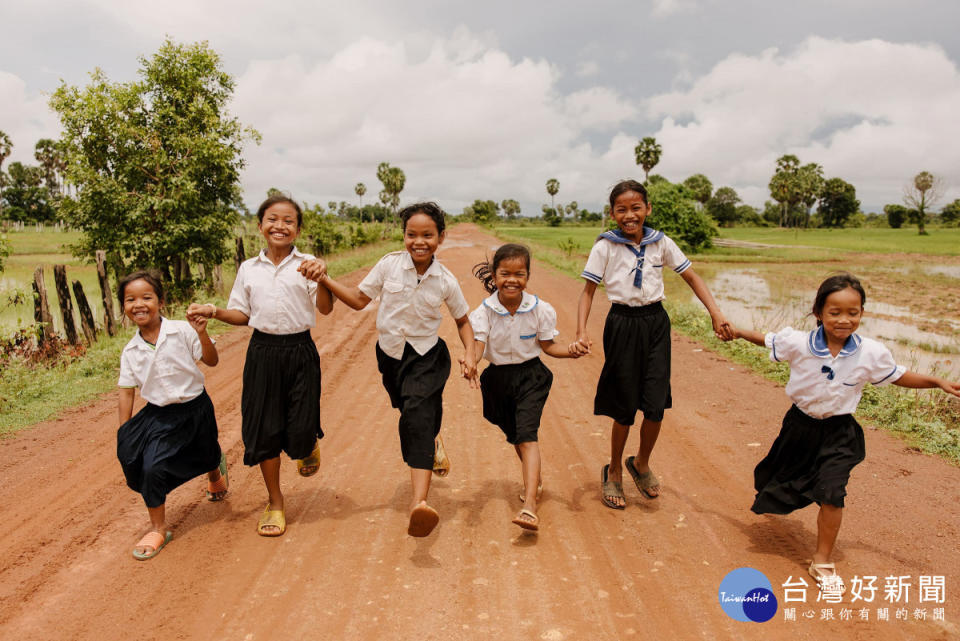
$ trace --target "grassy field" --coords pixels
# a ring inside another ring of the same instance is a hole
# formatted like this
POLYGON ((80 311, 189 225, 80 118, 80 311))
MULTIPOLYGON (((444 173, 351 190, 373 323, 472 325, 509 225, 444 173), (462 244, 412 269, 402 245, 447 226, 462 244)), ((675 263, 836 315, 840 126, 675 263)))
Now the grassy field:
MULTIPOLYGON (((786 238, 800 238, 795 245, 821 243, 820 247, 777 248, 773 249, 716 248, 691 256, 698 272, 706 278, 723 271, 747 277, 744 283, 760 282, 770 297, 794 295, 797 290, 811 293, 800 297, 800 306, 808 306, 813 291, 825 273, 848 268, 863 277, 868 290, 868 310, 881 310, 872 314, 882 320, 898 320, 904 312, 916 326, 915 331, 932 330, 960 337, 960 297, 943 296, 944 292, 955 291, 960 283, 960 261, 949 257, 960 249, 960 230, 933 230, 930 236, 917 238, 916 230, 852 230, 799 232, 763 229, 722 230, 724 236, 752 242, 787 245, 786 238), (896 247, 896 251, 926 255, 890 260, 878 247, 896 247), (932 237, 929 251, 919 252, 932 237), (958 271, 935 272, 939 267, 958 271)), ((893 386, 879 388, 867 387, 857 415, 905 438, 913 447, 960 464, 960 403, 937 390, 909 390, 893 386)), ((709 318, 699 304, 689 303, 690 293, 679 278, 666 278, 667 306, 675 330, 694 338, 711 349, 783 385, 789 373, 787 366, 770 362, 766 350, 743 341, 724 343, 714 338, 709 318)), ((495 231, 504 241, 523 242, 531 246, 536 262, 547 264, 577 278, 599 229, 501 226, 495 231)), ((933 362, 932 371, 941 376, 956 377, 952 359, 933 362)), ((732 299, 748 307, 753 304, 747 287, 732 299)), ((778 317, 778 309, 769 309, 770 318, 778 317)), ((929 368, 910 366, 923 371, 929 368)))
MULTIPOLYGON (((52 366, 29 366, 18 363, 0 369, 0 436, 8 436, 22 428, 54 416, 63 409, 83 403, 115 387, 118 373, 120 351, 134 333, 134 328, 125 328, 115 337, 103 337, 87 349, 82 357, 52 366)), ((14 286, 29 291, 34 269, 44 263, 46 284, 54 302, 52 264, 68 264, 68 278, 80 279, 91 303, 100 299, 95 267, 85 266, 64 252, 63 245, 76 241, 77 233, 29 232, 12 233, 14 252, 2 277, 14 286)), ((330 275, 336 277, 373 263, 383 254, 403 247, 399 241, 385 241, 327 257, 330 275)), ((198 300, 224 305, 235 275, 234 268, 232 263, 224 265, 225 292, 218 295, 198 295, 198 300)), ((21 325, 32 323, 32 295, 25 306, 6 310, 7 319, 23 318, 21 325)), ((167 306, 165 313, 170 318, 183 318, 184 305, 167 306)), ((210 326, 210 333, 216 335, 229 330, 230 326, 214 321, 210 326)), ((103 311, 95 311, 99 321, 103 311)))

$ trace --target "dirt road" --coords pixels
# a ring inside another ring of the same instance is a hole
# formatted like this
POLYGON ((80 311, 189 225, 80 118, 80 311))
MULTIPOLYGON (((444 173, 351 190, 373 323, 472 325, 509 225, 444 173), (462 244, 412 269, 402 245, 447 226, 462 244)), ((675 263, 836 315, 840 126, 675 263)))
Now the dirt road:
MULTIPOLYGON (((760 517, 751 513, 753 467, 772 442, 788 404, 784 391, 682 337, 674 336, 673 410, 668 412, 653 462, 665 488, 656 502, 641 499, 631 482, 625 488, 629 507, 624 512, 607 509, 599 501, 599 473, 609 449, 609 420, 592 416, 592 398, 602 361, 599 345, 595 355, 578 361, 547 359, 556 377, 541 430, 546 495, 540 507, 540 535, 524 535, 509 521, 518 509, 519 465, 499 431, 482 420, 480 394, 453 376, 446 389, 443 436, 454 469, 448 478, 434 481, 431 502, 441 514, 441 524, 429 539, 412 539, 405 535, 409 477, 399 455, 396 414, 381 387, 375 361, 375 305, 356 313, 340 303, 314 334, 324 366, 322 472, 310 479, 299 478, 292 462, 284 462, 288 532, 276 540, 255 535, 256 518, 267 499, 257 468, 244 468, 240 436, 241 375, 248 330, 235 330, 219 340, 220 364, 207 372, 207 387, 217 409, 221 441, 230 462, 230 498, 219 505, 202 501, 204 481, 200 478, 180 488, 167 499, 173 542, 156 559, 141 564, 130 557, 130 549, 148 525, 141 498, 125 486, 115 456, 116 394, 0 442, 0 639, 956 639, 960 636, 960 469, 908 450, 901 441, 867 428, 867 460, 854 471, 836 560, 845 575, 877 575, 879 590, 873 603, 817 604, 815 591, 807 593, 806 603, 780 603, 781 608, 769 623, 740 623, 725 616, 718 603, 718 587, 726 574, 740 566, 760 569, 782 602, 787 577, 803 576, 815 539, 815 508, 785 517, 760 517), (920 602, 920 576, 944 576, 944 603, 920 602), (910 576, 910 592, 894 604, 884 600, 884 576, 910 576), (878 607, 889 607, 889 621, 876 621, 878 607), (796 608, 796 621, 785 620, 783 606, 796 608), (934 608, 944 608, 945 621, 934 621, 934 608), (907 608, 908 620, 897 620, 897 608, 907 608), (869 621, 860 620, 860 608, 868 608, 869 621), (834 621, 820 620, 831 607, 834 621)), ((468 270, 498 242, 469 225, 453 228, 439 256, 459 277, 471 306, 485 296, 468 270)), ((556 305, 562 340, 573 336, 579 283, 535 263, 529 290, 556 305)), ((598 344, 607 305, 601 292, 591 318, 591 335, 598 344)), ((461 354, 453 322, 448 319, 440 330, 455 359, 461 354)), ((638 435, 633 433, 627 450, 635 451, 638 435)))

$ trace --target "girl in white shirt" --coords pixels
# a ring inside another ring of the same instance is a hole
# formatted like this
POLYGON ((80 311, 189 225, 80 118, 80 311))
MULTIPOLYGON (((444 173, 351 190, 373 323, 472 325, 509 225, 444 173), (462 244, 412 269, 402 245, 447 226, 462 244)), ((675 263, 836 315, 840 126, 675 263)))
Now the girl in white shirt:
POLYGON ((119 409, 120 427, 117 434, 117 452, 128 486, 142 495, 150 517, 151 529, 134 547, 133 557, 145 561, 156 555, 173 536, 165 527, 165 498, 170 491, 204 472, 208 475, 207 499, 211 501, 223 500, 228 488, 226 461, 218 443, 218 431, 212 403, 204 388, 204 377, 196 365, 197 359, 212 367, 218 363, 217 351, 206 331, 206 318, 194 318, 188 322, 165 319, 159 314, 164 300, 159 274, 141 271, 128 275, 118 284, 118 297, 124 312, 139 328, 121 353, 119 409), (148 404, 131 418, 137 387, 148 404))
POLYGON ((960 397, 960 383, 952 383, 937 377, 911 372, 896 364, 890 350, 877 341, 855 334, 863 314, 865 292, 859 280, 846 272, 826 279, 818 289, 812 310, 817 322, 816 330, 802 332, 788 327, 777 333, 763 333, 730 327, 733 338, 742 338, 771 350, 770 359, 790 363, 790 377, 785 391, 794 403, 783 419, 782 428, 766 457, 758 464, 754 472, 756 496, 752 509, 755 513, 786 514, 815 502, 819 504, 817 548, 808 570, 823 588, 843 592, 843 583, 830 560, 841 522, 847 483, 851 471, 865 456, 863 431, 853 416, 867 382, 877 386, 892 384, 910 388, 938 388, 960 397))
POLYGON ((585 281, 578 308, 577 340, 583 350, 593 344, 587 335, 587 323, 597 286, 604 282, 607 297, 612 304, 606 318, 603 334, 604 364, 598 381, 593 414, 613 418, 610 462, 601 468, 601 501, 611 509, 625 509, 626 503, 622 487, 623 467, 629 472, 642 495, 652 500, 660 495, 660 481, 650 467, 650 458, 659 435, 665 410, 673 406, 670 384, 671 350, 670 320, 661 302, 664 298, 664 272, 670 268, 684 280, 710 313, 715 333, 720 336, 725 332, 725 319, 706 285, 675 242, 663 233, 644 225, 652 211, 645 187, 635 180, 624 180, 615 186, 609 195, 610 211, 619 228, 601 234, 594 244, 581 276, 585 281), (638 409, 643 414, 637 455, 621 459, 638 409))
POLYGON ((270 537, 283 535, 286 527, 284 500, 280 485, 280 453, 284 452, 296 461, 300 476, 311 476, 318 471, 320 460, 319 439, 323 437, 320 418, 321 373, 319 355, 309 329, 316 324, 316 312, 330 314, 334 302, 328 290, 316 284, 326 269, 324 261, 298 251, 294 244, 303 224, 301 207, 288 196, 274 195, 265 200, 257 210, 258 227, 268 246, 257 255, 244 262, 238 271, 226 309, 219 309, 213 304, 191 304, 186 316, 212 318, 235 325, 248 325, 254 328, 244 364, 241 406, 245 465, 259 465, 267 489, 268 503, 258 521, 257 534, 270 537))
POLYGON ((451 360, 446 344, 437 335, 442 318, 441 307, 444 303, 457 324, 459 336, 466 350, 461 369, 464 377, 472 380, 475 376, 474 337, 467 315, 469 308, 455 276, 434 257, 444 238, 444 213, 438 205, 429 202, 410 205, 400 212, 404 233, 405 251, 392 252, 383 257, 356 287, 346 287, 324 274, 320 282, 344 303, 357 310, 363 309, 379 295, 380 301, 376 322, 379 335, 376 350, 379 371, 393 406, 401 411, 398 427, 403 459, 410 469, 413 493, 407 533, 416 537, 426 537, 439 522, 439 514, 426 503, 434 462, 436 442, 442 423, 442 392, 450 372, 451 360))
POLYGON ((511 521, 523 529, 535 531, 539 529, 537 503, 542 492, 541 467, 538 433, 542 413, 552 382, 552 373, 539 358, 541 351, 557 358, 577 358, 582 355, 575 343, 565 347, 555 344, 557 315, 554 308, 548 303, 525 291, 530 272, 531 257, 528 249, 523 245, 507 244, 499 247, 491 261, 477 265, 473 271, 491 295, 469 315, 476 342, 475 358, 485 357, 490 363, 480 377, 484 417, 501 429, 521 460, 524 485, 520 497, 525 505, 511 521))

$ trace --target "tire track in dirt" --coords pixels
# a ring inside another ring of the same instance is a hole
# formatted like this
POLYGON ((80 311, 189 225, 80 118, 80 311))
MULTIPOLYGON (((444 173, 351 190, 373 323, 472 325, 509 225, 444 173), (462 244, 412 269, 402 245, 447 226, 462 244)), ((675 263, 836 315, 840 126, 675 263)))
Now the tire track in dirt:
MULTIPOLYGON (((453 373, 445 391, 444 440, 454 467, 449 478, 435 479, 430 500, 442 516, 436 534, 418 541, 405 536, 409 475, 400 459, 394 411, 381 387, 375 359, 375 305, 358 314, 340 304, 314 331, 324 369, 322 470, 309 480, 297 477, 292 463, 284 461, 282 480, 287 502, 288 533, 266 540, 253 531, 266 497, 258 470, 242 466, 239 405, 243 361, 249 330, 239 329, 219 337, 220 364, 206 373, 231 471, 231 495, 220 505, 202 501, 204 481, 198 478, 171 494, 166 505, 175 540, 154 560, 137 564, 128 552, 147 524, 141 498, 125 488, 115 455, 116 399, 115 393, 0 443, 0 515, 9 526, 0 531, 0 627, 22 639, 272 639, 278 636, 330 639, 607 639, 662 638, 692 639, 949 638, 958 634, 952 591, 960 580, 958 468, 915 453, 888 435, 867 429, 868 458, 854 473, 836 560, 852 574, 946 576, 946 622, 784 622, 782 616, 757 627, 728 620, 716 601, 722 576, 736 567, 756 566, 778 587, 789 576, 802 576, 815 540, 815 509, 784 517, 759 517, 750 513, 753 467, 772 442, 788 402, 780 388, 676 335, 673 340, 675 409, 668 412, 653 463, 665 487, 658 501, 643 501, 628 477, 626 511, 607 510, 599 501, 599 470, 609 453, 609 420, 591 415, 594 387, 602 364, 600 340, 606 305, 600 294, 589 322, 597 353, 579 361, 544 359, 556 376, 541 430, 545 488, 540 535, 523 535, 509 521, 519 508, 520 464, 498 430, 482 420, 480 396, 453 373)), ((470 226, 452 228, 440 258, 457 274, 472 307, 485 296, 469 269, 499 243, 470 226)), ((573 337, 579 282, 535 264, 529 289, 556 306, 562 341, 573 337)), ((440 329, 455 362, 463 352, 449 318, 440 329)), ((632 434, 627 451, 635 451, 638 435, 632 434)), ((362 271, 344 279, 357 283, 362 271)))

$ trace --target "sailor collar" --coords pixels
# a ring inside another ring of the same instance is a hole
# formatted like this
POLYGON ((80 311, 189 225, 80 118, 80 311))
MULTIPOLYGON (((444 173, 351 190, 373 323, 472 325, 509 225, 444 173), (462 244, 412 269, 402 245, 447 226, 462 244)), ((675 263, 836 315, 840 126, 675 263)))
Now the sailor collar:
MULTIPOLYGON (((483 305, 487 307, 499 315, 504 316, 509 316, 510 312, 500 303, 497 292, 495 292, 483 301, 483 305)), ((538 297, 523 291, 521 303, 516 311, 517 314, 529 312, 536 308, 539 302, 538 297)))
MULTIPOLYGON (((828 346, 823 326, 819 326, 816 330, 812 330, 808 336, 808 347, 810 352, 815 356, 825 358, 833 358, 828 346)), ((856 353, 859 349, 862 343, 862 339, 858 334, 854 333, 849 336, 837 357, 847 357, 856 353)))
MULTIPOLYGON (((597 241, 604 239, 615 243, 629 245, 638 244, 626 237, 620 229, 614 229, 602 233, 596 239, 597 241)), ((639 244, 641 247, 661 240, 664 236, 663 232, 644 226, 643 228, 644 234, 639 244)))

